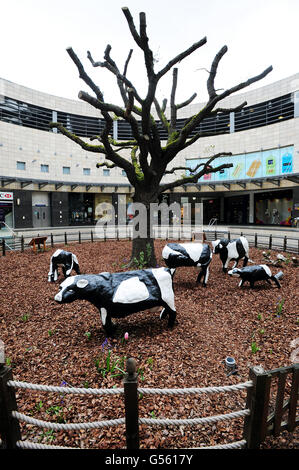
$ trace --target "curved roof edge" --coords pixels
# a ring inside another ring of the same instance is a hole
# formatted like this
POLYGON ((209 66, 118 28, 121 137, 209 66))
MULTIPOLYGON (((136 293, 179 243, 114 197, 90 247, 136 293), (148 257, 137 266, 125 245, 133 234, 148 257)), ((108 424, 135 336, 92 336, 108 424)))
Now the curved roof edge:
MULTIPOLYGON (((65 98, 39 91, 13 82, 0 77, 0 94, 28 103, 39 106, 59 111, 68 112, 74 114, 79 114, 88 116, 99 117, 99 111, 95 109, 89 104, 79 100, 73 100, 69 98, 65 98)), ((236 93, 221 101, 221 107, 226 107, 230 108, 236 106, 242 102, 247 101, 248 105, 255 104, 287 94, 299 90, 299 73, 297 73, 277 81, 250 90, 250 86, 245 92, 236 93)), ((199 111, 205 104, 205 102, 191 104, 185 108, 178 111, 178 117, 185 117, 199 111)))

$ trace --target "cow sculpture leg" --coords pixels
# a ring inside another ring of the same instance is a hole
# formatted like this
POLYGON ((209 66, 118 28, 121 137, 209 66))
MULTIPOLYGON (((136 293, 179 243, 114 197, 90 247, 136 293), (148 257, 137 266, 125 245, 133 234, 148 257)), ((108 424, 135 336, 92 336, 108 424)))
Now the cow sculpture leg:
POLYGON ((248 263, 249 259, 246 255, 244 256, 243 267, 246 267, 248 263))
POLYGON ((174 325, 176 318, 176 311, 173 310, 168 307, 164 307, 166 308, 163 308, 160 314, 160 319, 163 319, 167 317, 168 315, 168 327, 172 328, 174 325))
POLYGON ((202 266, 197 278, 196 282, 199 283, 200 283, 202 276, 203 278, 203 287, 206 287, 209 275, 209 266, 202 266))
POLYGON ((272 275, 270 279, 274 281, 278 288, 281 288, 281 285, 276 277, 272 275))

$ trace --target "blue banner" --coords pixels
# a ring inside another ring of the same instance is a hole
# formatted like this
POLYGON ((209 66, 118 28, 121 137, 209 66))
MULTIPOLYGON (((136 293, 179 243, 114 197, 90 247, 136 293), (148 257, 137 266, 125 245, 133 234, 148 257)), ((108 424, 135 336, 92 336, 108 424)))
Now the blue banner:
MULTIPOLYGON (((232 163, 233 167, 221 170, 216 173, 210 173, 202 176, 198 181, 207 182, 220 182, 236 180, 241 180, 272 177, 273 176, 279 176, 293 172, 293 160, 294 146, 289 146, 281 148, 230 156, 232 157, 220 157, 212 162, 212 166, 216 167, 226 163, 232 163)), ((192 170, 199 164, 205 163, 210 159, 206 158, 201 159, 186 159, 186 167, 192 170)), ((191 174, 187 171, 187 176, 191 174)))

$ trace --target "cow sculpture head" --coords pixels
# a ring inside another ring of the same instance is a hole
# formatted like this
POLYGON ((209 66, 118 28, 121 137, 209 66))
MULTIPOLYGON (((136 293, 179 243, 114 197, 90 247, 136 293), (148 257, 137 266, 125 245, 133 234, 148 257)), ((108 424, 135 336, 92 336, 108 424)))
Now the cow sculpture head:
POLYGON ((95 280, 95 276, 85 275, 78 275, 76 276, 71 276, 65 279, 59 286, 60 290, 54 297, 55 301, 62 303, 69 303, 79 299, 83 300, 88 298, 92 290, 94 290, 95 280))
POLYGON ((237 268, 235 268, 229 271, 228 272, 229 275, 235 277, 240 277, 241 269, 237 268))
POLYGON ((221 244, 221 240, 217 239, 217 240, 212 241, 213 253, 215 254, 219 254, 221 250, 223 247, 222 242, 221 244))

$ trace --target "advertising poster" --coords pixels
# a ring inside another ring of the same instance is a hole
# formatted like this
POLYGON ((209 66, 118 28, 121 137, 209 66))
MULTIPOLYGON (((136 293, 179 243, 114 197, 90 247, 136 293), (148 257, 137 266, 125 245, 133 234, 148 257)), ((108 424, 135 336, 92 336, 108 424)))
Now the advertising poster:
MULTIPOLYGON (((239 180, 249 180, 257 178, 267 178, 293 172, 293 146, 286 147, 267 150, 245 154, 236 155, 229 157, 222 157, 214 161, 211 165, 218 166, 224 163, 232 163, 233 167, 227 168, 215 173, 205 174, 198 180, 204 182, 217 182, 239 180)), ((205 158, 203 159, 186 159, 186 166, 191 169, 193 169, 200 163, 204 163, 209 160, 205 158)), ((190 174, 187 170, 186 175, 190 174)))

